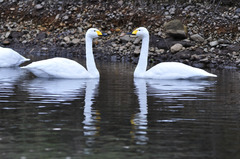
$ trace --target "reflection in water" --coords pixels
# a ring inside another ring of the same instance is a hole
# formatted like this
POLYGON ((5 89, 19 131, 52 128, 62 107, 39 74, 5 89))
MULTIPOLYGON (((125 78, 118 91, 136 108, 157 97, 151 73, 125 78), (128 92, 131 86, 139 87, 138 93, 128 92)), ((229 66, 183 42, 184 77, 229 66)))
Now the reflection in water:
POLYGON ((147 134, 148 123, 147 118, 148 113, 147 96, 147 90, 146 83, 145 79, 140 79, 134 78, 134 84, 136 88, 136 92, 135 93, 137 94, 139 103, 139 113, 137 113, 134 117, 134 118, 131 122, 131 124, 135 126, 136 132, 136 139, 137 144, 147 144, 148 139, 147 134))
MULTIPOLYGON (((187 95, 193 94, 193 95, 201 93, 205 89, 215 83, 215 81, 201 80, 164 80, 144 79, 134 78, 134 83, 136 90, 135 94, 136 93, 138 97, 139 105, 139 113, 137 113, 131 121, 131 124, 134 125, 134 129, 136 129, 135 136, 134 135, 136 142, 137 140, 137 144, 147 144, 148 139, 147 135, 148 123, 147 117, 148 113, 148 106, 147 95, 152 96, 163 99, 164 100, 172 101, 175 99, 182 99, 186 100, 186 97, 181 97, 184 95, 189 94, 187 95)), ((157 120, 157 122, 176 122, 186 120, 184 121, 189 120, 189 121, 194 120, 196 119, 194 119, 172 118, 169 119, 157 120)), ((184 108, 184 105, 179 105, 179 104, 176 106, 170 106, 171 110, 173 108, 184 108)))
MULTIPOLYGON (((94 137, 97 133, 98 129, 99 129, 96 122, 98 122, 99 117, 98 117, 100 114, 96 111, 94 112, 92 108, 92 106, 95 93, 96 94, 99 83, 99 80, 97 79, 89 79, 86 83, 86 91, 85 98, 84 103, 85 101, 83 116, 84 114, 84 119, 82 123, 85 125, 83 126, 84 132, 84 136, 86 136, 86 142, 85 140, 86 145, 89 145, 94 143, 94 137), (94 115, 96 116, 95 119, 93 115, 94 115)), ((84 150, 85 155, 89 153, 89 151, 86 147, 84 150)))
POLYGON ((15 81, 23 75, 26 71, 20 68, 16 67, 17 68, 13 67, 15 68, 0 68, 0 81, 3 82, 11 82, 11 83, 15 81))
MULTIPOLYGON (((4 99, 14 94, 15 84, 19 78, 23 76, 24 75, 26 71, 17 67, 18 68, 0 68, 0 95, 1 99, 0 102, 10 102, 7 100, 4 99)), ((10 101, 13 102, 15 101, 10 101)))
POLYGON ((0 74, 0 158, 28 159, 35 158, 116 158, 159 158, 163 159, 176 158, 187 158, 200 159, 217 158, 221 159, 228 158, 239 158, 239 102, 240 86, 239 81, 240 74, 236 71, 232 72, 228 71, 218 75, 217 81, 199 80, 179 80, 175 81, 133 79, 130 67, 124 67, 121 63, 118 67, 104 63, 105 67, 100 67, 101 75, 100 85, 98 80, 68 80, 46 79, 33 79, 29 76, 21 76, 26 73, 11 69, 0 74))
MULTIPOLYGON (((150 95, 155 96, 161 97, 162 99, 166 100, 181 99, 183 95, 194 95, 203 93, 205 95, 204 90, 209 87, 216 83, 216 81, 204 80, 155 80, 149 79, 145 82, 149 85, 149 89, 150 95)), ((191 96, 187 99, 190 100, 191 96)), ((186 97, 183 98, 186 99, 186 97)))
POLYGON ((58 102, 71 101, 75 99, 79 95, 80 89, 81 89, 85 86, 86 82, 86 80, 81 80, 59 79, 51 79, 39 78, 35 78, 35 79, 27 81, 26 80, 25 86, 29 93, 33 100, 34 99, 38 98, 38 99, 41 103, 49 102, 52 103, 55 102, 53 101, 58 102), (41 97, 41 100, 39 100, 40 99, 41 97))

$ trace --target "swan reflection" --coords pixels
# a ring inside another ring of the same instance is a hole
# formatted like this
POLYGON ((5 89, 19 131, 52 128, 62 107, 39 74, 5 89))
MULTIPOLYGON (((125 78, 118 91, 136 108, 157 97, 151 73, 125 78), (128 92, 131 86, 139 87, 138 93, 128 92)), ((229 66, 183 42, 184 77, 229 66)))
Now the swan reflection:
MULTIPOLYGON (((189 100, 190 94, 194 95, 202 93, 207 93, 203 91, 207 88, 210 88, 214 83, 215 85, 215 81, 201 80, 158 80, 148 79, 134 78, 134 83, 136 92, 135 92, 138 97, 139 107, 139 112, 135 114, 131 120, 131 123, 133 127, 133 136, 137 143, 138 144, 146 144, 148 140, 147 134, 148 124, 148 118, 147 120, 148 113, 148 103, 147 98, 148 96, 152 96, 166 100, 164 99, 170 100, 168 99, 174 100, 174 97, 178 99, 182 97, 182 99, 184 98, 189 100), (187 95, 189 96, 184 96, 187 95)), ((163 120, 159 120, 157 121, 176 122, 180 120, 195 120, 193 119, 172 119, 170 116, 170 119, 163 120)), ((183 104, 182 106, 177 105, 179 106, 170 106, 173 108, 184 108, 183 104)))
POLYGON ((139 144, 146 144, 148 140, 147 133, 148 123, 147 116, 148 112, 147 95, 147 88, 145 79, 138 79, 134 78, 134 83, 136 92, 135 92, 138 97, 139 107, 139 111, 138 113, 134 115, 134 117, 131 121, 131 123, 134 127, 135 132, 134 137, 138 145, 139 144))
POLYGON ((75 99, 76 99, 76 97, 80 95, 79 92, 83 92, 79 90, 83 88, 84 88, 85 85, 87 81, 85 80, 78 80, 58 79, 51 79, 39 78, 35 78, 35 79, 28 81, 27 82, 25 85, 32 99, 35 99, 40 100, 41 103, 48 102, 56 102, 71 101, 75 99))
POLYGON ((97 79, 89 79, 86 83, 86 91, 85 96, 84 117, 85 117, 82 123, 84 124, 84 135, 87 136, 91 136, 95 135, 98 128, 97 127, 95 124, 99 118, 100 113, 98 113, 98 111, 92 109, 92 106, 94 97, 96 94, 99 83, 99 80, 97 79))
MULTIPOLYGON (((74 100, 79 98, 84 97, 84 101, 83 114, 79 114, 79 116, 84 116, 82 121, 83 127, 80 129, 83 129, 83 133, 86 138, 85 140, 86 144, 90 144, 96 142, 94 137, 98 132, 99 128, 98 127, 98 122, 100 119, 100 114, 98 110, 91 108, 94 101, 95 96, 96 96, 98 91, 99 79, 80 79, 76 80, 62 79, 53 79, 37 78, 29 81, 25 85, 26 89, 27 89, 32 100, 31 102, 38 103, 38 99, 41 104, 44 103, 53 103, 57 102, 58 103, 64 101, 64 102, 74 100)), ((86 148, 84 151, 88 151, 86 148)))
POLYGON ((1 102, 9 102, 8 100, 4 100, 5 97, 8 97, 14 94, 14 90, 16 82, 24 75, 26 71, 23 70, 19 68, 0 68, 0 98, 3 98, 0 101, 1 102))
POLYGON ((1 84, 2 82, 6 82, 13 83, 14 82, 23 75, 26 71, 23 70, 19 68, 0 68, 0 80, 1 84))
POLYGON ((195 99, 197 97, 191 97, 190 95, 198 95, 207 93, 205 91, 206 88, 211 88, 216 82, 217 81, 205 80, 199 80, 195 79, 189 80, 150 80, 152 79, 146 80, 145 78, 145 81, 149 87, 148 92, 149 90, 149 95, 152 96, 159 97, 164 100, 173 100, 177 98, 178 99, 186 99, 190 100, 191 98, 195 99), (182 96, 184 95, 188 95, 189 96, 182 96))

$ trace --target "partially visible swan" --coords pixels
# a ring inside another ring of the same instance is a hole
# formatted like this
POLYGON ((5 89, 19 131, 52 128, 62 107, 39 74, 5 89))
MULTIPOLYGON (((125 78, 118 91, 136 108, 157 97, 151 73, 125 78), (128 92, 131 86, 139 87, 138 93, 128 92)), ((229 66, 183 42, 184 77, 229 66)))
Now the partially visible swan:
POLYGON ((31 60, 24 57, 15 51, 9 48, 6 48, 0 47, 0 67, 16 67, 25 62, 31 60))
POLYGON ((92 44, 93 39, 106 34, 102 34, 99 30, 94 28, 90 28, 86 33, 85 37, 86 45, 86 60, 87 70, 81 65, 78 63, 72 60, 64 58, 58 57, 57 57, 50 59, 34 62, 22 68, 28 69, 30 71, 35 75, 38 77, 47 78, 66 78, 70 79, 91 78, 99 78, 99 71, 97 70, 95 62, 93 53, 92 44))
POLYGON ((163 79, 177 79, 196 78, 213 77, 217 77, 216 75, 209 73, 204 70, 197 68, 192 67, 182 63, 176 62, 163 62, 158 64, 150 69, 146 71, 147 67, 149 43, 149 33, 147 29, 143 27, 140 27, 133 31, 131 34, 135 35, 141 38, 142 38, 142 46, 140 54, 139 61, 136 68, 134 72, 134 77, 142 78, 163 79))

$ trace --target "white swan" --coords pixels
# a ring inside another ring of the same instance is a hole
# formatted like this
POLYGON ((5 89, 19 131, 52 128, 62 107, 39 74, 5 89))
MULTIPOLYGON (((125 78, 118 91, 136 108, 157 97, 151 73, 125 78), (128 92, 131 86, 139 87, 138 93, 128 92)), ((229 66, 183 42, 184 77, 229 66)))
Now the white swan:
POLYGON ((32 73, 38 77, 47 78, 66 78, 70 79, 91 78, 99 78, 99 71, 97 70, 95 62, 92 48, 92 44, 93 38, 103 35, 99 30, 94 28, 90 28, 86 33, 85 37, 86 45, 86 59, 87 71, 84 67, 78 63, 72 60, 64 58, 58 57, 57 57, 50 59, 34 62, 22 68, 24 68, 32 72, 32 73))
POLYGON ((140 54, 139 61, 136 68, 134 72, 134 77, 142 78, 163 79, 179 79, 194 78, 213 77, 217 77, 216 75, 209 73, 204 70, 197 68, 192 67, 182 63, 176 62, 163 62, 158 64, 150 69, 146 71, 147 67, 148 52, 149 46, 149 33, 147 29, 143 27, 140 27, 133 31, 131 34, 135 35, 141 38, 142 38, 142 46, 140 54))
POLYGON ((0 47, 0 67, 14 67, 18 66, 24 62, 31 60, 24 57, 15 51, 9 48, 6 48, 0 47))

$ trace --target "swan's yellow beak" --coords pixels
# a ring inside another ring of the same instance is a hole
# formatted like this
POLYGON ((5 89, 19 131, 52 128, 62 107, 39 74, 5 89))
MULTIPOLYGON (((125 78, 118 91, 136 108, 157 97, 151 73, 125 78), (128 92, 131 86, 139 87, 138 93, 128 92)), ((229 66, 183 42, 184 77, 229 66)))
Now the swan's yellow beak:
POLYGON ((134 35, 136 35, 138 31, 139 30, 135 30, 131 33, 134 35))
POLYGON ((102 36, 103 35, 100 31, 96 31, 98 36, 102 36))

